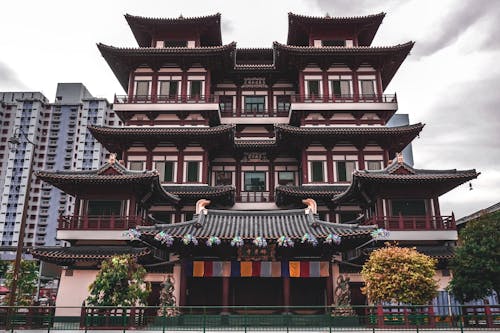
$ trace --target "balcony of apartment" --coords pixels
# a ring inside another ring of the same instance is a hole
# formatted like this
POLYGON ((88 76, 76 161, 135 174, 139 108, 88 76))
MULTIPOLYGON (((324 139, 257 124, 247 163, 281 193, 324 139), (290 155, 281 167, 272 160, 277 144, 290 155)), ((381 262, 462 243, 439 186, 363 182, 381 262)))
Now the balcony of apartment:
POLYGON ((302 110, 315 110, 319 111, 326 110, 354 110, 383 111, 397 111, 398 107, 396 94, 359 94, 337 95, 323 95, 311 94, 303 95, 300 94, 291 96, 291 111, 302 110))
POLYGON ((213 95, 115 95, 114 102, 114 111, 174 111, 178 110, 181 105, 183 110, 218 110, 219 106, 217 96, 213 95))
POLYGON ((387 229, 389 232, 388 240, 457 240, 457 229, 454 215, 453 214, 449 216, 434 216, 430 215, 422 216, 405 216, 401 215, 397 216, 375 216, 365 221, 364 224, 369 225, 376 225, 380 228, 387 229))
POLYGON ((123 231, 143 225, 148 225, 147 220, 139 216, 98 215, 100 216, 85 215, 81 216, 77 215, 72 215, 68 216, 60 216, 58 220, 57 238, 65 240, 78 239, 89 239, 108 240, 123 239, 123 231))

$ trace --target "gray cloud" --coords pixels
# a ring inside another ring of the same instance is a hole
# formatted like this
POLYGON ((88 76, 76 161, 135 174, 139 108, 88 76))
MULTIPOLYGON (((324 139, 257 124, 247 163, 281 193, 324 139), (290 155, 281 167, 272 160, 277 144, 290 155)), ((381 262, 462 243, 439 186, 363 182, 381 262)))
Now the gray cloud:
POLYGON ((223 18, 221 24, 221 29, 223 34, 228 34, 233 32, 234 30, 234 25, 233 21, 232 21, 227 18, 223 18))
POLYGON ((404 0, 387 0, 383 1, 377 0, 360 0, 356 1, 348 0, 315 0, 317 5, 325 14, 327 13, 333 16, 357 16, 377 13, 383 11, 388 11, 389 9, 393 9, 397 6, 404 3, 404 0))
POLYGON ((2 62, 0 62, 0 86, 2 90, 10 90, 23 89, 26 87, 25 86, 14 71, 8 66, 2 62))

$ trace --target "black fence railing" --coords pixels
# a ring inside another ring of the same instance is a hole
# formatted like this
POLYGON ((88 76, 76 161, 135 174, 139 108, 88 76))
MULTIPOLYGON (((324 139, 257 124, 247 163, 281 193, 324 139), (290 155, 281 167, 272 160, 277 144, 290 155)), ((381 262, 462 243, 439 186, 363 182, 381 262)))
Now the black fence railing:
POLYGON ((37 332, 102 330, 174 332, 181 331, 238 331, 242 332, 253 331, 280 331, 325 332, 335 330, 369 330, 373 332, 377 330, 409 330, 416 331, 420 329, 431 330, 462 331, 469 329, 488 329, 498 330, 500 326, 500 306, 465 306, 436 310, 436 306, 378 306, 333 307, 327 306, 235 306, 149 307, 18 307, 11 308, 0 307, 0 328, 14 332, 29 330, 37 332))

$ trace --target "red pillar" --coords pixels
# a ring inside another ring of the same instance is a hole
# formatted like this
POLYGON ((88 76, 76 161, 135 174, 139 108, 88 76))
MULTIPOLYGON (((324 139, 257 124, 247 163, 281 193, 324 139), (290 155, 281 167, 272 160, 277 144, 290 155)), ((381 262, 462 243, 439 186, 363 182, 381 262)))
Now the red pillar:
POLYGON ((156 104, 158 92, 158 71, 155 70, 153 73, 152 77, 151 96, 151 101, 156 104))
POLYGON ((332 264, 330 261, 329 266, 329 275, 326 280, 326 284, 327 302, 327 306, 332 306, 334 302, 334 294, 333 285, 334 281, 333 280, 332 264))
POLYGON ((359 99, 359 89, 358 78, 357 74, 355 70, 353 70, 353 76, 352 74, 353 80, 353 94, 354 100, 356 103, 359 99))
POLYGON ((210 90, 211 86, 211 74, 209 70, 207 70, 205 77, 205 89, 204 93, 205 95, 205 102, 214 102, 216 101, 211 101, 211 94, 210 90))
POLYGON ((241 164, 241 159, 237 158, 236 161, 235 175, 236 195, 236 200, 238 200, 240 198, 241 194, 241 181, 242 177, 241 164))
POLYGON ((434 216, 438 217, 441 216, 439 201, 438 197, 435 197, 431 200, 433 200, 434 210, 434 216))
POLYGON ((226 315, 229 311, 228 307, 229 305, 229 290, 230 282, 229 277, 222 277, 222 313, 226 313, 226 315))
POLYGON ((184 162, 184 147, 178 147, 178 153, 177 172, 177 183, 182 184, 183 182, 184 162))
POLYGON ((149 149, 147 150, 146 163, 146 170, 152 170, 153 168, 153 160, 152 156, 153 154, 151 149, 149 149))
POLYGON ((389 154, 387 149, 384 149, 383 157, 384 159, 384 167, 387 167, 389 164, 389 154))
POLYGON ((323 69, 322 73, 323 97, 323 101, 326 102, 328 101, 329 97, 329 93, 328 78, 327 71, 323 69))
POLYGON ((365 168, 365 162, 364 157, 363 150, 362 148, 358 148, 358 169, 360 170, 364 170, 365 168))
POLYGON ((290 278, 288 277, 283 277, 283 298, 284 312, 288 312, 289 311, 290 301, 290 278))
POLYGON ((241 85, 237 85, 236 90, 236 113, 237 117, 240 117, 242 113, 242 96, 241 85))
POLYGON ((187 69, 183 69, 182 71, 181 78, 181 100, 186 101, 187 99, 186 94, 187 96, 187 69))
POLYGON ((275 182, 275 170, 274 159, 272 159, 271 161, 270 159, 269 176, 269 192, 270 190, 269 199, 270 201, 274 201, 275 182))
POLYGON ((327 179, 328 183, 333 183, 334 181, 334 168, 332 147, 327 147, 327 156, 326 154, 327 160, 327 179))
POLYGON ((308 165, 307 160, 306 147, 304 147, 302 153, 301 167, 302 169, 302 184, 304 184, 308 183, 308 165))
POLYGON ((300 71, 299 74, 299 95, 298 102, 303 102, 303 101, 305 97, 305 86, 304 75, 303 71, 300 71))
POLYGON ((181 306, 181 307, 186 305, 186 295, 187 283, 186 272, 185 263, 183 262, 181 263, 180 278, 180 282, 179 289, 180 287, 179 294, 179 306, 181 306))

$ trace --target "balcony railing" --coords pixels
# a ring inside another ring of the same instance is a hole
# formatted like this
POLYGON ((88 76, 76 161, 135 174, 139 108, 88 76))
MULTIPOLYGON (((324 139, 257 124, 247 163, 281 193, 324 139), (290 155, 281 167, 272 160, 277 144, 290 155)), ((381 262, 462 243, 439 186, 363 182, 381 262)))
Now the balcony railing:
POLYGON ((257 203, 261 202, 261 203, 273 201, 273 196, 270 192, 266 191, 242 191, 239 196, 236 197, 236 201, 239 202, 253 202, 257 203))
POLYGON ((456 230, 456 225, 454 216, 403 216, 393 216, 389 217, 385 216, 376 216, 366 221, 365 224, 370 225, 377 225, 382 228, 395 231, 418 230, 456 230))
POLYGON ((350 307, 316 306, 196 306, 170 307, 149 306, 127 307, 108 307, 102 306, 88 307, 59 307, 49 306, 15 307, 11 308, 0 306, 0 328, 11 332, 31 329, 40 332, 60 331, 85 332, 95 330, 176 332, 185 331, 216 331, 221 332, 236 331, 240 332, 255 331, 306 332, 359 331, 375 332, 376 328, 391 332, 419 332, 422 328, 426 331, 463 332, 465 328, 469 330, 497 330, 500 326, 500 305, 466 306, 452 305, 448 306, 354 306, 350 307))
POLYGON ((291 95, 291 103, 396 103, 397 99, 396 94, 359 94, 337 95, 324 95, 309 94, 305 95, 291 95))
POLYGON ((289 105, 287 108, 271 109, 243 109, 239 111, 231 109, 221 109, 220 111, 222 117, 250 117, 254 118, 263 117, 289 117, 289 105))
POLYGON ((58 222, 58 230, 126 230, 141 225, 148 225, 147 221, 143 218, 138 216, 121 216, 109 215, 107 216, 60 216, 58 222))
POLYGON ((218 95, 115 95, 114 102, 116 104, 155 104, 153 103, 162 104, 179 104, 214 103, 218 103, 218 95))

